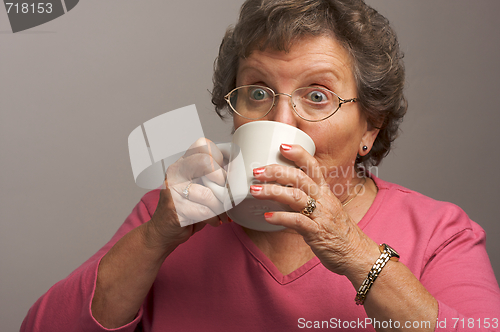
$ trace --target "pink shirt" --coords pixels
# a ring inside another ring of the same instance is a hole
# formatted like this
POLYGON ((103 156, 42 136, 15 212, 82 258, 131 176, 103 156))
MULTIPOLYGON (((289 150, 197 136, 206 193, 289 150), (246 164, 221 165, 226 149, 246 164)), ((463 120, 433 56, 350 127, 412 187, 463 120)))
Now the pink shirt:
MULTIPOLYGON (((317 327, 327 329, 370 331, 375 323, 369 324, 363 307, 355 305, 356 290, 348 280, 327 270, 316 257, 289 275, 282 275, 272 263, 250 240, 239 225, 232 223, 215 228, 208 226, 176 249, 165 261, 149 294, 135 320, 129 324, 113 331, 133 332, 140 323, 145 331, 291 331, 317 327)), ((403 262, 439 302, 438 331, 480 331, 489 324, 491 331, 500 330, 500 291, 485 249, 485 232, 455 205, 434 200, 400 186, 386 182, 374 177, 379 190, 374 203, 358 225, 370 237, 378 243, 387 243, 398 251, 403 262)), ((158 189, 145 195, 109 243, 69 276, 55 285, 33 305, 23 323, 21 331, 40 331, 61 332, 76 331, 89 332, 108 331, 93 319, 90 309, 99 261, 114 244, 127 232, 150 219, 157 205, 159 194, 158 189)), ((382 326, 391 322, 377 322, 382 326)))

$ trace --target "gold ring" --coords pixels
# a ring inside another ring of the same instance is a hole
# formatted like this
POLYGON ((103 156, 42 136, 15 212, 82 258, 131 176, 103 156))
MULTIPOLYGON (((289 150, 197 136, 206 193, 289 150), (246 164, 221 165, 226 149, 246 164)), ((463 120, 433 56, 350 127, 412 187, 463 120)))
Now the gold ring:
POLYGON ((307 205, 301 212, 302 214, 306 216, 310 216, 314 211, 316 207, 316 201, 312 198, 309 196, 308 195, 308 200, 307 205))

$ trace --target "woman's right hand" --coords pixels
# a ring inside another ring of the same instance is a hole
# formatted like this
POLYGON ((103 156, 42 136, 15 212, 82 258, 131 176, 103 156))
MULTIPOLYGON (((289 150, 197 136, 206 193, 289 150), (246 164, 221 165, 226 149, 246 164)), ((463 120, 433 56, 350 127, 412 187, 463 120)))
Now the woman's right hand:
POLYGON ((165 178, 165 189, 161 189, 158 205, 154 214, 146 227, 146 238, 149 246, 159 246, 167 250, 171 250, 188 239, 207 224, 217 227, 228 220, 221 203, 215 196, 211 190, 202 184, 201 177, 205 176, 214 183, 223 186, 225 182, 226 173, 223 167, 224 163, 224 156, 214 143, 207 139, 201 138, 196 141, 182 157, 173 164, 168 167, 165 178), (183 192, 189 184, 189 194, 186 198, 183 192))
POLYGON ((94 318, 103 326, 109 328, 118 328, 133 321, 151 288, 166 257, 180 244, 186 241, 196 232, 202 229, 207 223, 216 226, 220 225, 220 220, 227 221, 227 217, 222 209, 222 204, 207 187, 200 185, 202 176, 219 185, 224 185, 226 175, 222 167, 224 158, 221 152, 214 143, 203 138, 196 141, 182 157, 168 168, 165 180, 165 189, 161 190, 158 204, 151 220, 125 234, 102 258, 99 265, 95 290, 91 308, 94 318), (190 182, 188 198, 182 193, 190 182))

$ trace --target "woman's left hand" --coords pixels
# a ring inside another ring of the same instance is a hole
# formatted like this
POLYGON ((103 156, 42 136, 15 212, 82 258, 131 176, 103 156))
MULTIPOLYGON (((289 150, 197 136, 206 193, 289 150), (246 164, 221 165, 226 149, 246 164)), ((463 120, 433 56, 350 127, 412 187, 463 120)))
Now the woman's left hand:
POLYGON ((378 245, 365 234, 350 217, 344 209, 341 203, 331 190, 317 160, 299 145, 282 145, 280 150, 284 157, 294 162, 299 168, 289 167, 275 164, 253 170, 256 180, 264 182, 276 182, 280 184, 264 184, 251 187, 251 194, 258 199, 271 199, 290 206, 295 212, 275 212, 266 214, 266 220, 271 224, 284 226, 295 230, 301 235, 325 267, 334 272, 355 279, 364 278, 379 254, 378 245), (316 202, 316 208, 308 217, 300 212, 308 205, 309 197, 313 198, 316 202))

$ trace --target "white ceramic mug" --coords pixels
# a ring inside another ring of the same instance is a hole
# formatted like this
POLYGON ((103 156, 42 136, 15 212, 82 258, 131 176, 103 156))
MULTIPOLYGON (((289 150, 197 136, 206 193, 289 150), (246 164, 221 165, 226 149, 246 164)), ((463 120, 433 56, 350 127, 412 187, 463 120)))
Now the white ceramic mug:
POLYGON ((253 121, 240 126, 234 133, 231 144, 216 144, 225 155, 229 154, 229 160, 226 183, 224 187, 218 185, 210 181, 206 177, 202 177, 203 183, 212 190, 217 198, 223 203, 224 209, 231 219, 242 226, 259 231, 278 231, 285 227, 270 224, 265 221, 264 213, 274 211, 292 211, 289 206, 270 200, 257 200, 250 193, 250 186, 258 183, 253 175, 253 169, 272 164, 278 164, 287 166, 296 167, 294 163, 283 157, 280 151, 281 144, 299 144, 313 156, 315 152, 315 145, 311 137, 297 128, 283 123, 272 121, 253 121))

